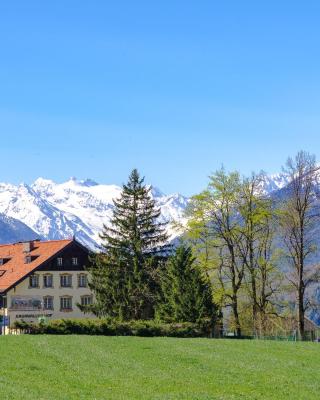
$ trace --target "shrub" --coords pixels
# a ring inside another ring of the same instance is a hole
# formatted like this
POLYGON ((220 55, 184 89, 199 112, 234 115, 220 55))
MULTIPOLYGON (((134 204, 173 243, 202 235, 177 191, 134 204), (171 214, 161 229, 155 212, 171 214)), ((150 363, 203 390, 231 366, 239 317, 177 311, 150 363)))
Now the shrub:
POLYGON ((122 336, 132 336, 151 337, 162 336, 186 338, 197 337, 207 337, 211 336, 211 327, 209 321, 203 321, 200 323, 162 323, 158 321, 131 321, 121 322, 116 320, 106 319, 63 319, 59 320, 53 320, 46 323, 35 324, 22 321, 15 322, 15 328, 19 329, 25 333, 36 334, 47 334, 66 335, 70 334, 89 335, 122 336))

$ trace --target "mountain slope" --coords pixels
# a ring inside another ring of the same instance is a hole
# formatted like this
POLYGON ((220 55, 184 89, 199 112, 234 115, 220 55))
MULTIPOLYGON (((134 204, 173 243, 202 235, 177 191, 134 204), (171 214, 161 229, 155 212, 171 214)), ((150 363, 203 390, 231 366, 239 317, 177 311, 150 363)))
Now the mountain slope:
MULTIPOLYGON (((76 236, 79 241, 92 249, 98 248, 100 243, 99 235, 104 224, 108 225, 111 217, 113 208, 113 200, 121 195, 121 186, 99 184, 89 179, 83 181, 72 178, 68 181, 60 184, 48 179, 38 178, 31 186, 23 184, 17 186, 0 182, 0 213, 20 221, 28 227, 40 237, 47 239, 61 239, 76 236)), ((161 220, 169 222, 168 229, 169 236, 173 240, 181 233, 174 229, 172 222, 175 221, 183 224, 185 220, 184 213, 189 200, 180 194, 166 195, 156 188, 152 188, 151 194, 161 209, 161 220)), ((287 183, 287 178, 282 174, 268 175, 262 185, 264 193, 276 196, 282 193, 287 183)))
MULTIPOLYGON (((104 224, 108 224, 112 214, 113 204, 113 199, 119 197, 121 193, 121 188, 115 185, 101 185, 91 180, 79 181, 73 178, 66 182, 58 184, 51 180, 39 178, 30 186, 23 184, 17 186, 9 184, 0 183, 0 212, 22 222, 33 230, 37 235, 47 239, 60 239, 74 236, 85 245, 93 249, 98 247, 100 243, 99 235, 104 224)), ((162 209, 161 220, 170 222, 174 220, 180 222, 184 220, 183 213, 188 202, 187 198, 178 194, 166 196, 157 189, 152 189, 152 195, 162 209)), ((168 230, 171 238, 175 238, 178 234, 173 227, 169 225, 168 230)))
POLYGON ((27 240, 33 240, 31 239, 42 238, 39 235, 27 226, 18 220, 6 216, 0 213, 0 243, 4 244, 27 240))

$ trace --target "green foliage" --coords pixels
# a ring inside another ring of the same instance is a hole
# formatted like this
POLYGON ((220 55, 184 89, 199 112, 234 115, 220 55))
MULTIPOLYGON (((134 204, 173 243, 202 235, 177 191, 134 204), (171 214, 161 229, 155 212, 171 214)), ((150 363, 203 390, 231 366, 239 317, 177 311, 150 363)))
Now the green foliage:
POLYGON ((215 309, 212 298, 211 285, 206 275, 202 273, 199 267, 194 264, 195 258, 193 257, 191 248, 182 245, 176 249, 175 255, 171 256, 163 273, 161 279, 161 289, 162 295, 157 308, 157 316, 161 319, 174 322, 181 322, 185 321, 192 322, 196 322, 206 318, 213 321, 215 318, 215 309))
POLYGON ((263 173, 254 174, 249 178, 241 178, 238 172, 227 173, 222 167, 211 176, 206 190, 192 197, 191 201, 186 214, 188 218, 187 230, 185 237, 191 245, 196 258, 195 262, 211 280, 214 299, 221 311, 230 308, 231 314, 228 318, 229 329, 235 330, 241 336, 242 321, 246 320, 245 327, 249 326, 246 321, 251 320, 252 332, 263 331, 267 314, 275 312, 274 302, 279 290, 281 281, 281 275, 276 265, 278 257, 274 250, 275 222, 275 211, 270 199, 265 197, 261 187, 264 177, 263 173), (239 314, 245 310, 246 318, 242 318, 239 314))
POLYGON ((151 320, 145 321, 139 320, 121 322, 121 321, 109 319, 63 319, 61 320, 52 320, 45 324, 36 324, 19 321, 15 322, 15 328, 31 334, 44 334, 67 335, 71 334, 84 335, 122 336, 131 336, 154 337, 160 336, 175 337, 210 337, 212 333, 210 320, 202 320, 195 323, 184 322, 182 323, 163 323, 151 320))
POLYGON ((96 303, 86 309, 93 312, 98 316, 106 316, 118 318, 124 320, 153 318, 158 286, 158 271, 168 250, 166 245, 167 237, 165 230, 165 224, 159 222, 160 210, 156 205, 150 194, 151 188, 144 185, 144 179, 139 176, 138 170, 133 170, 126 185, 123 185, 123 190, 120 198, 114 201, 114 209, 110 227, 105 225, 101 236, 103 243, 103 251, 95 256, 90 268, 91 276, 90 287, 95 295, 96 303))
POLYGON ((210 278, 214 286, 214 298, 220 309, 226 306, 230 306, 234 315, 236 326, 237 335, 241 337, 241 330, 238 311, 239 292, 243 284, 244 272, 244 265, 240 262, 237 256, 238 246, 241 239, 240 226, 238 218, 236 218, 236 209, 241 191, 241 182, 239 174, 235 172, 228 173, 222 168, 211 176, 207 190, 193 197, 188 212, 190 218, 188 224, 188 237, 192 237, 193 246, 197 236, 200 238, 200 247, 196 245, 195 252, 199 263, 210 278))

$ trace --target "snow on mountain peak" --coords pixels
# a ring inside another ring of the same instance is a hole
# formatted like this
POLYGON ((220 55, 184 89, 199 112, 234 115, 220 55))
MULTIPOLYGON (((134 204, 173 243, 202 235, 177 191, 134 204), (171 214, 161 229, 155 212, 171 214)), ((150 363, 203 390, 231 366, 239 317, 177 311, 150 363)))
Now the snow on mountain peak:
MULTIPOLYGON (((23 223, 38 235, 46 239, 61 239, 75 235, 83 244, 93 249, 98 247, 100 243, 99 235, 104 224, 108 224, 112 215, 113 207, 113 200, 120 197, 122 188, 116 185, 99 184, 91 179, 78 180, 74 177, 63 183, 57 183, 52 180, 40 177, 30 186, 26 184, 16 185, 0 183, 0 212, 9 217, 15 218, 23 223)), ((152 188, 152 195, 161 209, 162 213, 161 219, 170 222, 183 219, 183 212, 187 203, 187 199, 180 195, 165 196, 158 188, 152 188)), ((178 235, 169 224, 168 232, 171 237, 178 235)))
POLYGON ((34 181, 33 185, 40 186, 44 186, 53 185, 56 183, 52 180, 40 177, 38 178, 34 181))
POLYGON ((166 195, 158 188, 150 185, 149 188, 151 188, 151 193, 153 197, 157 198, 158 197, 162 197, 166 195))
POLYGON ((266 194, 270 194, 275 191, 284 188, 288 183, 288 177, 286 174, 282 173, 277 173, 275 174, 267 175, 264 180, 264 181, 262 185, 263 190, 266 194))
MULTIPOLYGON (((99 184, 91 179, 78 180, 74 177, 63 183, 57 183, 49 179, 39 178, 32 185, 22 184, 17 186, 6 183, 0 183, 0 213, 20 221, 41 237, 48 239, 61 239, 75 235, 83 244, 91 248, 98 248, 100 241, 99 235, 104 224, 108 224, 112 215, 113 207, 113 200, 120 197, 122 188, 116 185, 99 184)), ((157 188, 153 186, 151 193, 157 204, 161 209, 161 220, 169 222, 168 233, 172 239, 182 232, 177 232, 171 223, 174 221, 184 225, 186 221, 184 211, 188 205, 189 199, 179 194, 166 195, 157 188)), ((263 183, 262 188, 265 193, 269 194, 284 187, 287 183, 287 177, 282 174, 275 174, 266 177, 263 183)))
POLYGON ((37 178, 31 186, 33 187, 31 188, 47 188, 55 185, 56 183, 53 181, 49 179, 45 179, 45 178, 40 177, 38 178, 37 178))
POLYGON ((81 180, 79 183, 83 186, 89 187, 96 186, 99 184, 93 180, 89 178, 84 179, 86 180, 81 180))

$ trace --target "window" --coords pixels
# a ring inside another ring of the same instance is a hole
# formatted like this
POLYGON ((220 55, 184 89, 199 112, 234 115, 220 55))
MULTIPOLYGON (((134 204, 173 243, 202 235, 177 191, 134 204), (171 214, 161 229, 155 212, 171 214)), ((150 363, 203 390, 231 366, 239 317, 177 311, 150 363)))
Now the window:
POLYGON ((92 296, 90 295, 84 295, 86 296, 81 296, 81 305, 84 306, 91 305, 92 303, 92 296))
POLYGON ((28 264, 32 262, 32 257, 30 256, 26 256, 25 259, 25 264, 28 264))
POLYGON ((52 310, 54 309, 53 304, 53 299, 55 299, 51 296, 47 296, 43 298, 43 308, 46 310, 52 310))
POLYGON ((1 297, 0 298, 0 304, 1 302, 2 300, 2 308, 7 308, 7 297, 5 296, 1 297))
POLYGON ((51 274, 47 274, 43 276, 43 285, 45 288, 49 288, 53 287, 53 276, 51 274))
POLYGON ((32 288, 38 288, 39 286, 39 276, 37 275, 31 275, 29 278, 29 287, 32 288))
POLYGON ((72 264, 73 266, 77 266, 78 264, 78 258, 77 257, 73 257, 72 260, 72 264))
POLYGON ((87 287, 87 275, 85 274, 79 274, 78 277, 78 287, 87 287))
POLYGON ((61 311, 65 311, 72 310, 72 297, 66 296, 60 298, 60 307, 61 311))
POLYGON ((63 274, 65 275, 60 275, 60 286, 63 287, 72 287, 72 275, 68 274, 63 274))
POLYGON ((57 260, 57 264, 58 266, 62 266, 63 264, 63 258, 62 257, 58 257, 57 260))

